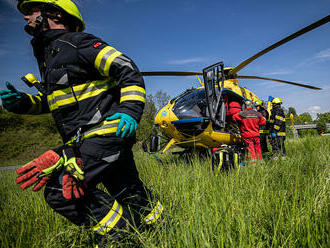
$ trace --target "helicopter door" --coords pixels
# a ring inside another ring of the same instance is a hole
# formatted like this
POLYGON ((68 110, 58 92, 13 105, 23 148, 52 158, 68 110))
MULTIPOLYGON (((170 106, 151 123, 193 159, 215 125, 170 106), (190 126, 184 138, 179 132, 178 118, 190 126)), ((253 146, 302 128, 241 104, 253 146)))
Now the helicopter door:
POLYGON ((222 93, 224 85, 224 67, 223 62, 220 62, 203 69, 203 74, 205 89, 206 99, 209 112, 211 120, 214 126, 223 129, 225 125, 226 110, 222 93), (220 85, 220 79, 221 81, 221 88, 220 85))

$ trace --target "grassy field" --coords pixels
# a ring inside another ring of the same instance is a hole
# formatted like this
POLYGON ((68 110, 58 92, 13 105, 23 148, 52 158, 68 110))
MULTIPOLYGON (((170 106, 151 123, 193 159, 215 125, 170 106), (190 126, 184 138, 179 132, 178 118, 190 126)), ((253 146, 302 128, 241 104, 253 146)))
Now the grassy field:
MULTIPOLYGON (((288 157, 284 160, 269 160, 262 164, 254 167, 245 167, 215 176, 210 170, 210 160, 199 161, 195 156, 191 161, 179 160, 171 155, 163 156, 164 164, 158 163, 153 157, 136 151, 135 156, 140 175, 146 185, 154 191, 165 207, 164 220, 153 232, 133 232, 132 239, 142 247, 239 247, 330 247, 330 201, 329 197, 330 185, 330 137, 307 137, 299 139, 287 141, 288 157)), ((23 191, 14 183, 15 171, 0 171, 0 247, 28 248, 33 247, 90 247, 92 236, 89 231, 75 226, 53 212, 44 201, 42 192, 33 194, 30 190, 23 191)))

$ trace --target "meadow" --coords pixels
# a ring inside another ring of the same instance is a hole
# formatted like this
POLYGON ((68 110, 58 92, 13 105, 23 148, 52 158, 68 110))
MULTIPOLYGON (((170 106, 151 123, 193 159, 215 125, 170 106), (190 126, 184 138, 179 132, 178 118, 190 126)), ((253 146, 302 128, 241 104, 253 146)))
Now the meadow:
MULTIPOLYGON (((256 166, 247 166, 216 175, 210 169, 210 159, 201 160, 195 156, 189 160, 179 159, 172 154, 162 155, 163 165, 152 156, 139 151, 134 152, 141 179, 157 196, 165 208, 162 222, 152 231, 132 231, 129 243, 121 244, 121 247, 132 247, 132 242, 139 247, 153 248, 158 247, 168 248, 211 247, 330 247, 330 201, 329 197, 330 185, 330 137, 313 136, 286 140, 288 154, 285 160, 266 160, 256 166)), ((23 191, 13 182, 17 174, 12 170, 0 171, 0 248, 66 247, 91 247, 93 236, 90 231, 75 226, 51 210, 44 201, 42 192, 35 193, 30 190, 23 191)), ((11 164, 22 164, 21 160, 15 161, 11 160, 11 164)))

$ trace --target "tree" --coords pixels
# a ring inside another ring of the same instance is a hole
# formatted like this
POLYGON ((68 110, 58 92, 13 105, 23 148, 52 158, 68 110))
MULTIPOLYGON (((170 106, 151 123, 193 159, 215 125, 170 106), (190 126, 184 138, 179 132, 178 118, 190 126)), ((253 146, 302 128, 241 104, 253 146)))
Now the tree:
POLYGON ((146 101, 143 115, 139 124, 139 127, 137 131, 137 139, 138 141, 142 141, 146 139, 149 136, 150 132, 152 129, 154 121, 153 119, 157 111, 153 100, 154 97, 151 94, 146 96, 146 101))
POLYGON ((294 107, 289 107, 288 110, 288 116, 290 116, 290 114, 293 114, 294 117, 297 117, 297 115, 296 111, 294 107))
POLYGON ((162 91, 163 90, 158 90, 155 94, 153 98, 154 103, 157 110, 158 110, 168 103, 171 98, 167 93, 162 91))
POLYGON ((312 124, 313 122, 311 115, 309 113, 305 112, 306 113, 303 113, 298 116, 294 119, 296 125, 297 124, 312 124))
POLYGON ((319 134, 327 130, 327 128, 326 123, 330 123, 330 112, 326 112, 328 113, 319 113, 317 114, 316 123, 316 127, 319 134))

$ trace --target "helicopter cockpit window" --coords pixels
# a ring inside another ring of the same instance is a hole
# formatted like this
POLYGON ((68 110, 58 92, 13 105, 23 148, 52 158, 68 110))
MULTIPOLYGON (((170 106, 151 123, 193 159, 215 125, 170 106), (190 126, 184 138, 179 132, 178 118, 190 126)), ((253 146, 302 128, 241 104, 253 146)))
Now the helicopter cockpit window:
POLYGON ((205 89, 197 89, 185 95, 177 100, 173 108, 173 111, 176 116, 180 119, 186 119, 195 118, 206 117, 207 111, 207 106, 205 98, 205 89))

